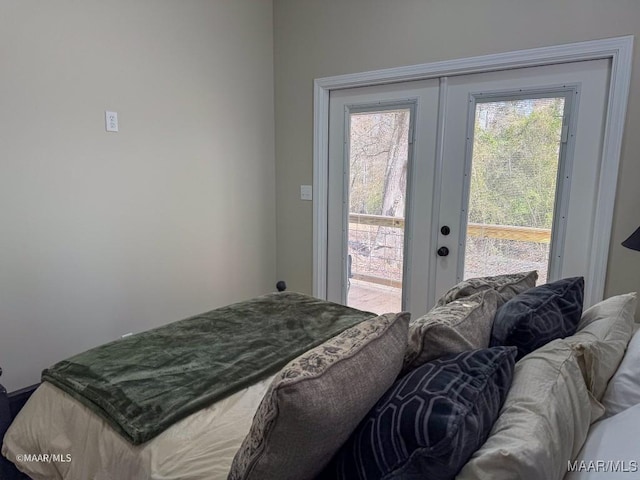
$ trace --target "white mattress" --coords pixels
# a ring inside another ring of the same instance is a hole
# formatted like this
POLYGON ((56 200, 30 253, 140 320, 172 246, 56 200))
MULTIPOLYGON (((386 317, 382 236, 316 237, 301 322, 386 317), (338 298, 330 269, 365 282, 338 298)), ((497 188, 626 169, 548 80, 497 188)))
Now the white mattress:
POLYGON ((130 444, 103 420, 69 395, 46 382, 36 390, 9 429, 4 439, 2 454, 35 480, 124 480, 128 479, 187 480, 226 480, 233 457, 249 430, 255 412, 273 377, 251 386, 180 421, 150 441, 137 446, 130 444), (20 461, 17 456, 25 454, 43 454, 58 455, 53 461, 20 461), (72 461, 66 461, 69 453, 72 461))

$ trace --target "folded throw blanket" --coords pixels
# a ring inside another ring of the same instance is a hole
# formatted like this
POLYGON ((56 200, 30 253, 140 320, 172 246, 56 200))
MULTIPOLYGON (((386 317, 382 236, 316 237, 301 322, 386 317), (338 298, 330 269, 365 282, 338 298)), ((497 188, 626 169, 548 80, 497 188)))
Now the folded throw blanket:
POLYGON ((146 442, 179 420, 276 372, 292 359, 348 328, 376 315, 300 294, 285 292, 267 295, 221 308, 103 345, 67 359, 43 371, 42 378, 68 393, 98 414, 135 445, 146 442))

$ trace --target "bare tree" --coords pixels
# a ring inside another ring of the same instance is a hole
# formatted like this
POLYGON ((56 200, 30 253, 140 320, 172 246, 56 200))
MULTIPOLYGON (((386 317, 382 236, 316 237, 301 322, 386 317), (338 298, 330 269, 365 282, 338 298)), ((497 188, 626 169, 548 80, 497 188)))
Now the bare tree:
MULTIPOLYGON (((391 133, 388 146, 384 181, 382 207, 382 215, 393 217, 404 217, 405 213, 408 158, 408 144, 409 110, 402 110, 397 112, 392 116, 391 133)), ((377 248, 391 247, 400 257, 402 248, 403 237, 397 235, 397 229, 386 227, 379 227, 375 243, 377 248)))

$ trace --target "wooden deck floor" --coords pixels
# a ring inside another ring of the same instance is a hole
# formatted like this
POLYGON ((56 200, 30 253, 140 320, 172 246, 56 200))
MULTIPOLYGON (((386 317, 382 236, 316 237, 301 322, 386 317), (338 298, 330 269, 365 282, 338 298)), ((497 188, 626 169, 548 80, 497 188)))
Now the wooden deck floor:
POLYGON ((348 306, 372 312, 379 314, 401 312, 401 289, 384 286, 352 279, 348 294, 348 306))

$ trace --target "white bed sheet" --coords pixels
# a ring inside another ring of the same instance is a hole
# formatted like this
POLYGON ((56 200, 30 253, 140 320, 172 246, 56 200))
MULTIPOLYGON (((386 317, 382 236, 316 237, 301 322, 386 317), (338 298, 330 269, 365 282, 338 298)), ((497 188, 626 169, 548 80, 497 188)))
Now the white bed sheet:
POLYGON ((183 419, 150 441, 137 446, 130 444, 102 419, 69 395, 52 385, 45 382, 36 390, 9 429, 4 439, 2 454, 35 480, 125 480, 129 479, 178 480, 225 480, 233 458, 250 428, 254 414, 273 377, 270 377, 183 419), (42 454, 58 455, 62 461, 21 461, 18 457, 25 454, 37 455, 42 454), (71 460, 66 462, 69 453, 71 460))
POLYGON ((640 403, 622 412, 593 424, 586 441, 581 451, 575 461, 568 465, 569 472, 563 480, 595 480, 616 479, 623 480, 640 478, 640 451, 638 439, 638 433, 640 429, 640 403))

